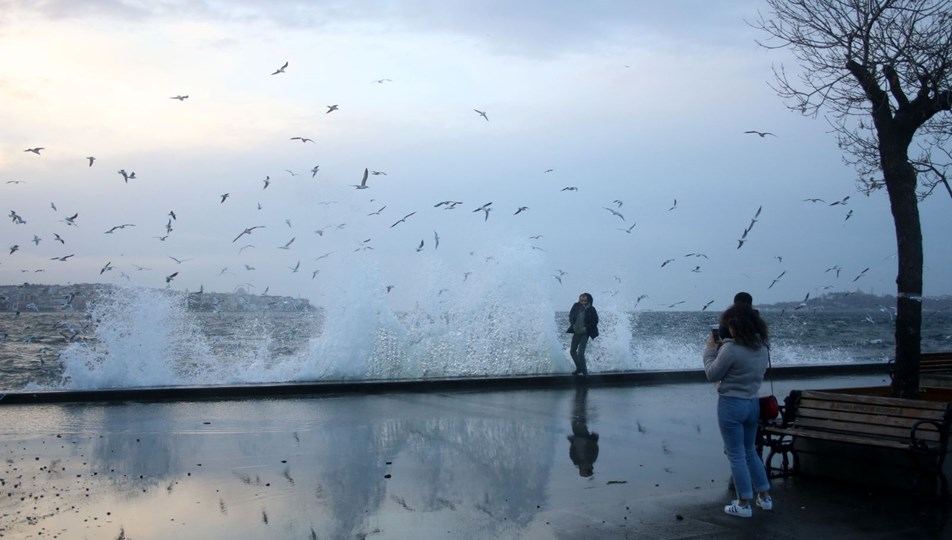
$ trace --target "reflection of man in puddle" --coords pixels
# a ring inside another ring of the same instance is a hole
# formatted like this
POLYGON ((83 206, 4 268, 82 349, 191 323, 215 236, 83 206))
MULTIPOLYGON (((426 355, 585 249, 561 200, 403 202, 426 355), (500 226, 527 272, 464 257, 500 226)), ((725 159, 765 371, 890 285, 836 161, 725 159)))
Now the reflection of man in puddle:
POLYGON ((598 456, 598 434, 589 432, 587 425, 587 387, 583 384, 579 384, 576 388, 571 424, 573 434, 567 437, 570 442, 569 457, 579 470, 579 475, 583 477, 591 477, 594 471, 593 466, 598 456))

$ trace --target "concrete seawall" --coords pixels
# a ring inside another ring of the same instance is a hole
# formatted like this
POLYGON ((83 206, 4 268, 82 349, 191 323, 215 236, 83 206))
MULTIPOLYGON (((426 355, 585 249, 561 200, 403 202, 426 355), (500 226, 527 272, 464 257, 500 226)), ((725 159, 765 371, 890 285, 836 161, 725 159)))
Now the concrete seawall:
MULTIPOLYGON (((267 398, 330 394, 378 394, 394 392, 426 392, 456 390, 512 390, 567 388, 576 385, 578 378, 565 374, 502 376, 390 380, 351 380, 178 387, 148 387, 81 390, 46 390, 0 394, 0 405, 84 402, 206 400, 267 398)), ((706 382, 703 370, 677 370, 673 371, 638 371, 592 374, 585 378, 588 387, 598 387, 693 382, 706 382)), ((879 363, 774 367, 771 374, 775 380, 846 375, 886 375, 886 365, 879 363)))

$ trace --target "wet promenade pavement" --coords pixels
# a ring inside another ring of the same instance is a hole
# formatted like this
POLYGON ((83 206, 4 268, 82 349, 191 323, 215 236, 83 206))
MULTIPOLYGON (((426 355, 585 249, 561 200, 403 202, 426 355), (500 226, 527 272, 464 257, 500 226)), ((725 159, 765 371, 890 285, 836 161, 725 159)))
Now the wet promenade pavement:
MULTIPOLYGON (((857 487, 809 476, 773 481, 774 510, 743 519, 725 515, 721 509, 731 498, 728 488, 729 471, 716 424, 714 385, 698 381, 625 385, 495 390, 456 389, 444 391, 180 401, 29 404, 0 406, 0 535, 6 538, 186 539, 333 538, 591 539, 758 538, 950 538, 949 501, 889 490, 857 487)), ((777 380, 774 393, 782 397, 792 389, 885 385, 881 375, 844 375, 777 380)))

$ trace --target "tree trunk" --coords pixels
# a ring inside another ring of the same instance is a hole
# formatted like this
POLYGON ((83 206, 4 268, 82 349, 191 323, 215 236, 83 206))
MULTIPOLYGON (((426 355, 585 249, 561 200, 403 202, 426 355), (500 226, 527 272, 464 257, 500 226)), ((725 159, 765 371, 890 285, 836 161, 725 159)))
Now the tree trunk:
POLYGON ((896 348, 895 353, 895 367, 892 389, 894 397, 915 398, 919 390, 919 360, 921 345, 923 248, 916 191, 917 174, 909 163, 906 150, 888 149, 883 144, 880 148, 884 175, 896 231, 898 264, 897 279, 897 307, 895 333, 896 348))

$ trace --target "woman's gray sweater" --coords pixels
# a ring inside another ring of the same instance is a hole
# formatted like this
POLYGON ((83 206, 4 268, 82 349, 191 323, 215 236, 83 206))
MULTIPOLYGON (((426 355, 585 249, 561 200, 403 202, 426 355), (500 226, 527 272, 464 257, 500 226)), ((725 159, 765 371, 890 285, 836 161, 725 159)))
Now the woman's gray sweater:
POLYGON ((705 348, 703 356, 704 369, 708 380, 713 382, 718 380, 718 391, 720 395, 750 399, 758 397, 759 390, 768 366, 768 350, 765 345, 755 350, 734 342, 733 339, 726 339, 720 348, 705 348))

